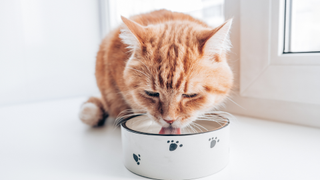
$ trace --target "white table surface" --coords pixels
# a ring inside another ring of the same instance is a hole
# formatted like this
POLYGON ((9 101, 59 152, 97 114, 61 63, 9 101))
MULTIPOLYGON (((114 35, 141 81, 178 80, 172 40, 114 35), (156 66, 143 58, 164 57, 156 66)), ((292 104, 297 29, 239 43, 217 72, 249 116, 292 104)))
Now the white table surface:
MULTIPOLYGON (((75 98, 71 99, 35 103, 4 107, 0 107, 0 180, 7 180, 49 180, 53 179, 62 180, 124 180, 145 179, 128 171, 122 164, 120 129, 115 129, 109 125, 102 128, 91 128, 81 123, 77 116, 80 104, 87 98, 75 98)), ((243 180, 316 180, 320 180, 320 129, 260 120, 252 118, 237 116, 238 120, 232 121, 231 132, 231 146, 230 163, 225 169, 211 176, 201 179, 204 180, 243 180)))

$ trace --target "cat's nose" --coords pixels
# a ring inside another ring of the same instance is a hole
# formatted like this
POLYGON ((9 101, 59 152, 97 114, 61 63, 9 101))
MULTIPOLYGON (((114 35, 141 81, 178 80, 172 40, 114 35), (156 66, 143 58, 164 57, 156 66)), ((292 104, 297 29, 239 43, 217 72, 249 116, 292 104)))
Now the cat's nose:
POLYGON ((171 125, 175 120, 168 120, 164 119, 164 121, 171 125))

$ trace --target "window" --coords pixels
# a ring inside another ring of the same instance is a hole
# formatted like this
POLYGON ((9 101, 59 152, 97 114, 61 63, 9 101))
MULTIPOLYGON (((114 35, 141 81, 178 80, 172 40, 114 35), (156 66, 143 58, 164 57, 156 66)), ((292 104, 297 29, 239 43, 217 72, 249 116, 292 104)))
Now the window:
POLYGON ((319 34, 320 30, 320 13, 319 9, 320 5, 320 0, 286 0, 285 3, 284 34, 285 32, 284 39, 284 49, 283 53, 320 53, 320 38, 319 34))
MULTIPOLYGON (((306 36, 299 35, 295 29, 301 22, 300 18, 304 16, 306 22, 310 20, 302 13, 293 14, 295 2, 304 3, 314 3, 310 1, 304 1, 292 0, 291 33, 291 51, 297 53, 285 53, 289 52, 284 46, 285 35, 288 29, 288 20, 285 24, 286 0, 242 0, 240 6, 240 96, 239 101, 243 104, 249 103, 251 105, 244 108, 254 109, 264 115, 259 117, 264 117, 270 119, 280 119, 288 122, 320 127, 319 117, 320 101, 320 53, 316 52, 311 52, 311 44, 306 36), (303 44, 295 39, 303 39, 310 47, 306 49, 298 49, 299 46, 294 44, 303 44), (259 109, 259 107, 264 107, 264 109, 259 109), (302 54, 297 52, 303 51, 302 54)), ((311 30, 318 28, 319 20, 316 16, 317 22, 311 22, 308 35, 314 40, 320 36, 311 35, 311 30)), ((245 115, 255 114, 255 112, 251 111, 245 115)), ((296 9, 303 8, 300 4, 296 9)), ((308 13, 312 13, 312 11, 308 9, 308 13)), ((317 7, 316 3, 311 5, 317 7)), ((301 33, 306 34, 307 32, 301 33)))

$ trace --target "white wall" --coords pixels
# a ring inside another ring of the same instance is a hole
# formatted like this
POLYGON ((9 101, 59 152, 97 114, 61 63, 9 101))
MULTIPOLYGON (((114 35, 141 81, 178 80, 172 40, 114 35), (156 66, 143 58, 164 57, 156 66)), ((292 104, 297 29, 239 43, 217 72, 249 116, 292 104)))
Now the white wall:
POLYGON ((4 105, 43 100, 93 94, 98 92, 94 76, 95 57, 100 43, 99 30, 98 0, 6 0, 0 2, 0 106, 4 105))

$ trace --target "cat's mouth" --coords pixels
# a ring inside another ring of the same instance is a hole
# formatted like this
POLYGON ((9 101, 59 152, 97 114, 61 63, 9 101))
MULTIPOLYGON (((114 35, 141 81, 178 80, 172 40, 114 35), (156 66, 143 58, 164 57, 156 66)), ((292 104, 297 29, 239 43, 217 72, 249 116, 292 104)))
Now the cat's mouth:
POLYGON ((174 128, 171 126, 167 127, 162 127, 160 131, 159 130, 159 134, 181 134, 181 132, 180 128, 174 128))

